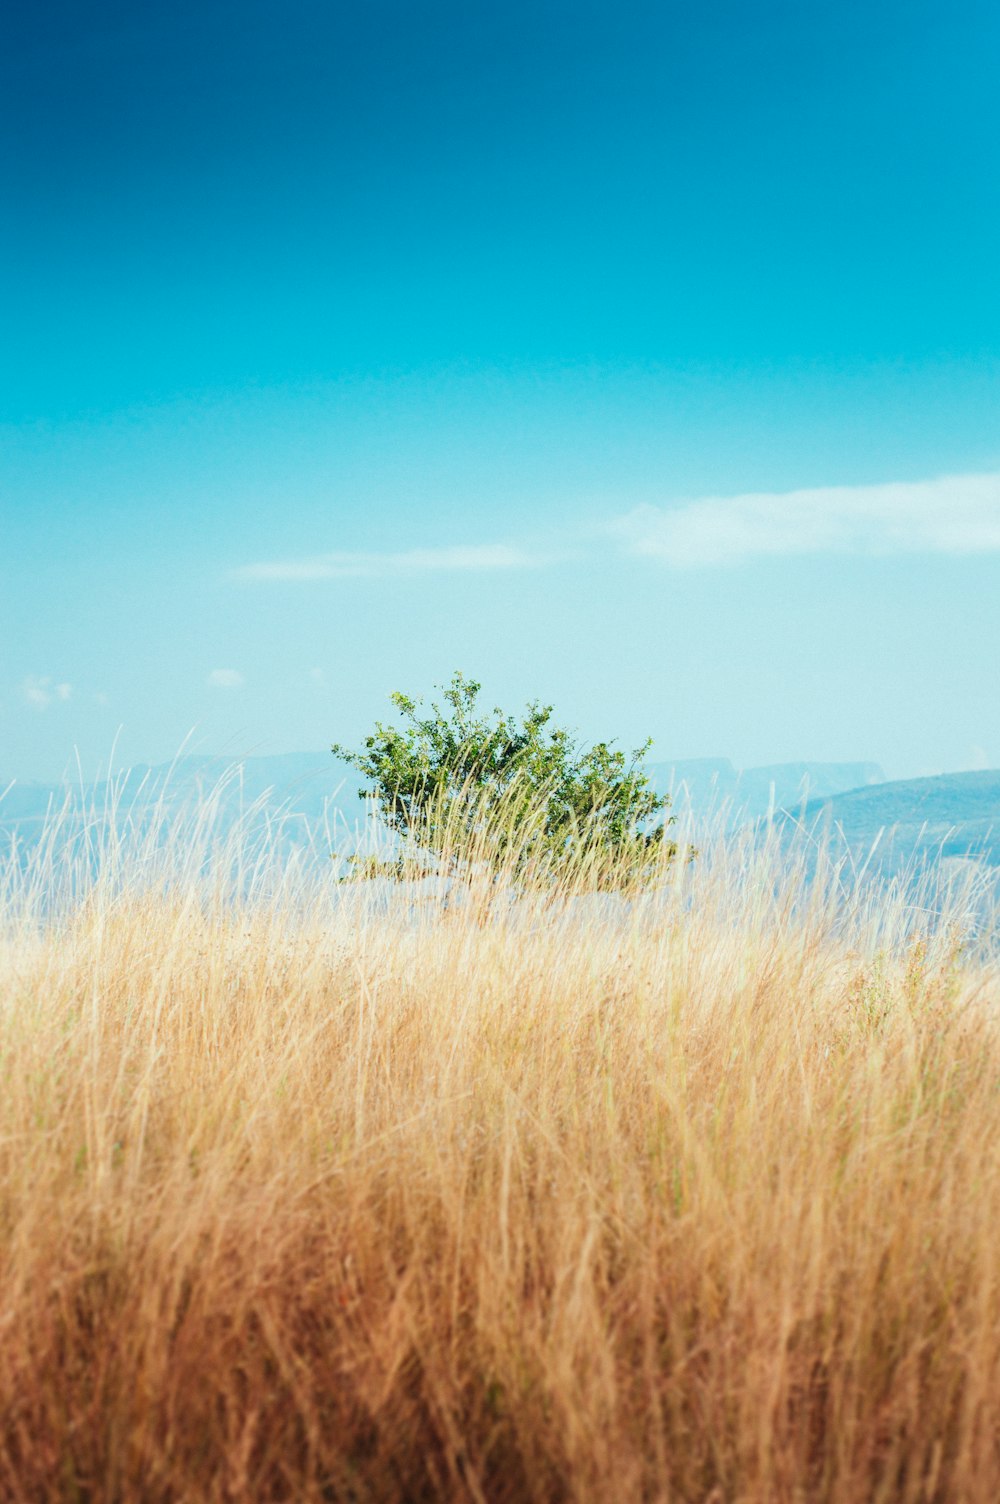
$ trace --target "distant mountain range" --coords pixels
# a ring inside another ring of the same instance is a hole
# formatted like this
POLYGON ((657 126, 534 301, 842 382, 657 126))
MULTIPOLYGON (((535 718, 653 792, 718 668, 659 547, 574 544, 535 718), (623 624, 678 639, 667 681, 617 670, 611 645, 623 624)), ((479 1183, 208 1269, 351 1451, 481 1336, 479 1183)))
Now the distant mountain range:
MULTIPOLYGON (((353 825, 362 811, 357 795, 362 783, 355 769, 325 752, 232 758, 188 755, 156 766, 139 765, 109 780, 86 783, 14 783, 0 803, 0 831, 18 830, 23 836, 44 821, 50 809, 105 810, 113 802, 121 811, 153 806, 161 799, 171 810, 188 804, 224 783, 219 802, 230 815, 260 800, 269 811, 285 810, 312 822, 339 811, 353 825)), ((838 794, 846 790, 885 781, 883 771, 874 763, 789 763, 738 771, 727 759, 702 759, 647 765, 658 790, 671 793, 676 805, 691 804, 700 814, 726 804, 733 818, 749 819, 783 806, 798 808, 806 798, 838 794)))
MULTIPOLYGON (((675 808, 689 807, 698 818, 724 809, 727 824, 743 824, 775 814, 781 822, 829 832, 855 851, 869 850, 879 835, 878 866, 893 871, 915 856, 969 857, 1000 868, 1000 770, 888 782, 877 764, 801 762, 738 770, 726 759, 700 759, 648 765, 657 789, 672 794, 675 808)), ((218 805, 217 829, 225 831, 250 810, 249 823, 256 829, 281 818, 281 843, 312 845, 325 853, 364 817, 358 773, 326 751, 233 759, 185 755, 171 764, 134 768, 117 778, 85 784, 14 783, 0 800, 0 846, 9 848, 13 837, 24 850, 32 848, 53 812, 64 811, 65 830, 71 831, 114 806, 140 827, 159 818, 167 824, 214 790, 218 805)))
POLYGON ((882 871, 897 871, 918 859, 972 859, 991 867, 1000 868, 1000 769, 880 783, 809 800, 801 810, 785 816, 787 822, 793 818, 806 829, 841 838, 853 853, 867 854, 878 840, 873 859, 882 871))

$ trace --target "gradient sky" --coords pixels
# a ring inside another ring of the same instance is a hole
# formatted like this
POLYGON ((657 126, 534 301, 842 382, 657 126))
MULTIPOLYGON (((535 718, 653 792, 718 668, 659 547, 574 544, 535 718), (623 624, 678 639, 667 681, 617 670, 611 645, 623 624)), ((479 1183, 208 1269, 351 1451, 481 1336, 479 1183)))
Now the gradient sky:
POLYGON ((191 730, 201 751, 278 753, 359 738, 393 689, 428 690, 460 666, 511 708, 541 696, 588 737, 656 738, 656 757, 729 756, 739 765, 798 759, 878 759, 891 776, 1000 764, 1000 112, 996 111, 1000 16, 995 0, 837 0, 487 4, 222 0, 39 4, 9 14, 0 64, 0 446, 0 779, 56 777, 78 747, 88 773, 112 752, 123 762, 166 760, 191 730))

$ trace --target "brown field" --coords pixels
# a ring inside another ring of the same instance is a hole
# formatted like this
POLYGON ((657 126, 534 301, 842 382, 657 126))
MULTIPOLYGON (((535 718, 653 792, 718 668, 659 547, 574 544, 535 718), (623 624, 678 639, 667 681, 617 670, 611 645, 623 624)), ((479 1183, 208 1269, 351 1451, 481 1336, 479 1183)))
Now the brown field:
POLYGON ((185 1501, 755 1501, 982 1501, 1000 1500, 1000 986, 990 921, 973 928, 963 893, 914 905, 890 890, 852 897, 832 876, 806 891, 795 868, 776 880, 777 853, 722 842, 667 873, 664 891, 630 901, 533 895, 502 909, 355 886, 337 904, 333 884, 293 868, 275 885, 261 868, 238 899, 186 854, 108 843, 101 875, 61 902, 55 840, 21 872, 8 870, 0 951, 0 1498, 33 1504, 185 1501))

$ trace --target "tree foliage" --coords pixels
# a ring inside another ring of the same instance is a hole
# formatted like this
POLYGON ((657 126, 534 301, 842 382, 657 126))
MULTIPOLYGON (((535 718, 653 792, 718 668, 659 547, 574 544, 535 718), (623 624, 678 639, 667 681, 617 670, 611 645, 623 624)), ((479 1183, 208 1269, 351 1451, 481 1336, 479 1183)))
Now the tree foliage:
MULTIPOLYGON (((523 876, 528 871, 551 876, 587 869, 604 887, 639 878, 676 856, 676 844, 667 839, 669 798, 658 794, 639 763, 652 743, 648 742, 628 756, 605 741, 586 748, 567 730, 553 724, 553 707, 532 701, 519 719, 495 706, 490 713, 479 706, 480 684, 456 672, 438 702, 425 711, 420 700, 398 691, 391 698, 402 718, 402 726, 377 723, 359 752, 335 745, 332 750, 361 772, 371 786, 361 790, 361 798, 375 799, 387 826, 452 870, 472 861, 523 876)), ((378 869, 369 859, 365 871, 378 869)))

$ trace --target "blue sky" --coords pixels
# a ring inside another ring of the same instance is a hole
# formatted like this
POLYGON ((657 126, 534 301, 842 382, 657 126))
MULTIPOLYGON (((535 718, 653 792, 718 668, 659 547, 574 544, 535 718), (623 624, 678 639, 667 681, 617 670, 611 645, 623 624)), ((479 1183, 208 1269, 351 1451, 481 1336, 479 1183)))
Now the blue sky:
POLYGON ((657 757, 730 756, 737 763, 874 757, 893 775, 1000 764, 1000 182, 995 80, 1000 14, 993 3, 748 3, 318 4, 155 3, 33 6, 13 15, 0 69, 5 158, 0 168, 0 507, 0 778, 56 776, 77 746, 89 771, 117 745, 119 761, 167 759, 191 729, 201 749, 236 753, 312 748, 361 736, 393 688, 428 689, 460 666, 510 707, 540 695, 587 736, 655 737, 657 757))

